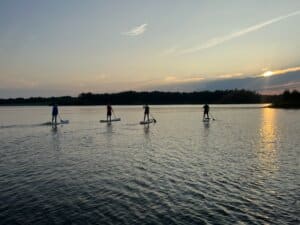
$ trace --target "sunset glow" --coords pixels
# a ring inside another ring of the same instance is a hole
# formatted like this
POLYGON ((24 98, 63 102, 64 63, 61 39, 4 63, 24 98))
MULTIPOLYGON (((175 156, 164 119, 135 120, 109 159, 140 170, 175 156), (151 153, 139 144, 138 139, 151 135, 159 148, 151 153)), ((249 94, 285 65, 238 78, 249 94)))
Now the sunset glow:
POLYGON ((273 75, 273 72, 271 71, 267 71, 263 73, 262 76, 265 77, 269 77, 273 75))
POLYGON ((279 75, 289 73, 289 78, 284 80, 285 84, 296 84, 298 77, 300 52, 296 50, 299 42, 300 0, 284 1, 246 1, 232 0, 230 4, 223 1, 198 0, 194 1, 166 0, 162 2, 150 1, 146 3, 136 0, 114 2, 101 0, 95 1, 65 1, 51 0, 39 1, 31 0, 25 1, 17 0, 15 1, 0 1, 0 98, 42 96, 78 95, 83 92, 103 93, 108 92, 162 90, 162 91, 175 90, 193 91, 235 88, 253 88, 247 79, 253 77, 268 77, 267 82, 279 75), (217 83, 214 87, 201 84, 215 80, 217 83), (245 80, 245 85, 230 80, 245 80))

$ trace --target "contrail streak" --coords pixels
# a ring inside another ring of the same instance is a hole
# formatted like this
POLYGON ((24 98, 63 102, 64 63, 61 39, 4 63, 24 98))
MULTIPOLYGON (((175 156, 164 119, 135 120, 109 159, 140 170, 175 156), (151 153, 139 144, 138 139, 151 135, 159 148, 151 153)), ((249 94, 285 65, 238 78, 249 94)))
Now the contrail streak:
POLYGON ((254 25, 233 33, 224 36, 213 38, 209 40, 203 44, 190 48, 182 50, 180 53, 181 54, 193 53, 199 51, 213 47, 221 44, 225 42, 239 37, 248 34, 248 33, 256 31, 272 24, 283 20, 300 14, 300 10, 286 15, 280 16, 270 20, 254 25))

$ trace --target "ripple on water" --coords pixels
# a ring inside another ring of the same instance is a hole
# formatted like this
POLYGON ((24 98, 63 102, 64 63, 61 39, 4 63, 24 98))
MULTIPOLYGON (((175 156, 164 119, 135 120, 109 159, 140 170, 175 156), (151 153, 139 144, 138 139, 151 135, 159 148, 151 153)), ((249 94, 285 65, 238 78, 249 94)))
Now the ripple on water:
MULTIPOLYGON (((60 127, 53 129, 47 126, 16 126, 0 127, 0 224, 227 224, 299 224, 299 137, 299 113, 295 110, 287 117, 280 111, 264 111, 264 109, 215 109, 214 116, 221 118, 208 125, 202 125, 198 107, 157 108, 155 114, 159 123, 147 127, 141 126, 134 120, 107 125, 93 122, 99 120, 99 110, 70 109, 69 114, 71 123, 67 126, 60 127)), ((132 118, 141 118, 132 108, 129 112, 126 107, 118 112, 132 118)), ((35 117, 43 121, 43 114, 36 109, 35 117)), ((26 121, 19 121, 19 124, 26 124, 26 121)))

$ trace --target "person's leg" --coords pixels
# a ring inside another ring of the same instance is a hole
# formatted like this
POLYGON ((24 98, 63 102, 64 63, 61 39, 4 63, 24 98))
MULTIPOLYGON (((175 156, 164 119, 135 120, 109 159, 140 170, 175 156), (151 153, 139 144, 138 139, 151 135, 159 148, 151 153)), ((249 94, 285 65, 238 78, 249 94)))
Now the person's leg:
POLYGON ((55 115, 54 119, 55 117, 55 126, 57 126, 57 115, 55 115))
POLYGON ((205 111, 204 110, 203 119, 206 119, 207 112, 205 111))
POLYGON ((147 116, 148 122, 149 120, 149 114, 148 112, 147 116))

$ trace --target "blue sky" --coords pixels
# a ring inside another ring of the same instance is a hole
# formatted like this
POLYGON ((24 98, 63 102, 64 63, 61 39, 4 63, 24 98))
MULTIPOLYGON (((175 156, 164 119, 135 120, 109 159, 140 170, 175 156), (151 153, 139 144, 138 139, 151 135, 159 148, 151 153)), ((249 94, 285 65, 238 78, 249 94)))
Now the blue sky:
POLYGON ((76 95, 83 91, 102 92, 116 92, 126 90, 141 90, 169 85, 180 85, 187 82, 197 82, 227 78, 243 78, 260 75, 267 71, 285 70, 299 67, 300 51, 299 41, 300 33, 300 0, 267 0, 253 1, 239 0, 215 1, 210 0, 178 1, 174 0, 156 1, 120 1, 113 0, 109 1, 91 0, 82 1, 30 0, 1 0, 0 5, 0 98, 21 96, 76 95))

